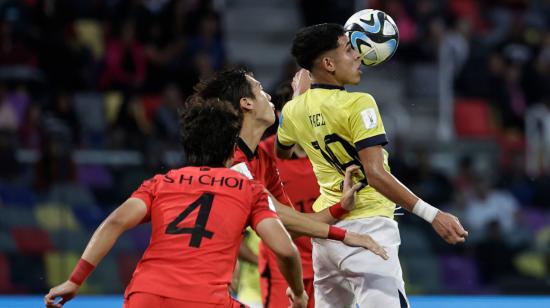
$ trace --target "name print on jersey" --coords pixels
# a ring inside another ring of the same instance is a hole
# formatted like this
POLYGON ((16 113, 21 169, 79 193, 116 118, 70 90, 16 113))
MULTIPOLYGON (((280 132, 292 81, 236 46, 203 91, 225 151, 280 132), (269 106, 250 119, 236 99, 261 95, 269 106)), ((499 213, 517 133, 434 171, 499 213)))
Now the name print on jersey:
MULTIPOLYGON (((242 190, 243 184, 244 179, 240 179, 235 177, 223 177, 217 178, 207 174, 205 174, 198 176, 189 176, 187 177, 182 173, 177 181, 177 184, 185 184, 192 185, 193 183, 197 183, 203 185, 225 187, 232 188, 242 190)), ((176 183, 176 179, 173 178, 167 175, 165 175, 163 180, 168 183, 176 183)))
POLYGON ((312 124, 313 127, 325 126, 325 123, 324 119, 321 113, 317 113, 317 114, 310 115, 308 116, 311 124, 312 124))

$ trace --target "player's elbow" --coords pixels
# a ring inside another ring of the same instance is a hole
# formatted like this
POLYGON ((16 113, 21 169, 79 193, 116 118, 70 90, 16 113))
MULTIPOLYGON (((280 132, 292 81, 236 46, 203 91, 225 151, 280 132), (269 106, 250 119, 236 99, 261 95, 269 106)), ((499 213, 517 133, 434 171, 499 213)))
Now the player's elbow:
POLYGON ((120 215, 116 215, 119 213, 113 213, 107 217, 102 224, 104 228, 109 230, 122 232, 126 230, 128 227, 128 223, 126 219, 120 215))
POLYGON ((370 186, 376 189, 382 185, 384 181, 383 181, 385 174, 386 176, 386 172, 383 168, 375 167, 370 167, 365 169, 365 171, 368 182, 370 186))

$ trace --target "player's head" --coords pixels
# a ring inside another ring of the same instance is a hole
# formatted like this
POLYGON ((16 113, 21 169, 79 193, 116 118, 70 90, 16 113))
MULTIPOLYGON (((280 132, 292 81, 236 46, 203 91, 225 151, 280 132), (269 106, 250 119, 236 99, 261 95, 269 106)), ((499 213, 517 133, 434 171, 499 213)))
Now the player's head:
POLYGON ((226 166, 232 159, 236 142, 241 126, 241 120, 240 113, 230 102, 216 98, 203 99, 201 96, 193 95, 186 102, 180 111, 180 133, 181 141, 186 157, 186 166, 204 166, 219 167, 226 166))
POLYGON ((216 74, 210 79, 200 82, 195 88, 195 92, 203 98, 217 98, 228 101, 241 111, 244 116, 249 116, 261 122, 265 122, 267 126, 271 125, 275 121, 275 117, 270 95, 263 91, 261 84, 253 77, 251 73, 243 69, 231 69, 216 74))
POLYGON ((306 27, 299 31, 294 38, 291 51, 297 62, 301 67, 310 71, 314 78, 332 79, 341 84, 355 84, 359 83, 361 74, 360 67, 361 63, 360 54, 352 48, 344 29, 341 25, 329 23, 325 23, 306 27))

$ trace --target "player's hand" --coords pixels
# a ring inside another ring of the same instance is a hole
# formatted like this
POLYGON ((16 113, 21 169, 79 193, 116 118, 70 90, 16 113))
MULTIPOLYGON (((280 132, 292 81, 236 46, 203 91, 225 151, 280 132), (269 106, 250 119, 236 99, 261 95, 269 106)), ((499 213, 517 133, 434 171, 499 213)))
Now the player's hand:
POLYGON ((468 234, 468 233, 463 227, 457 217, 451 214, 441 211, 440 210, 432 222, 432 226, 439 236, 441 236, 447 243, 451 244, 464 243, 468 234))
POLYGON ((51 289, 48 294, 44 298, 44 302, 47 308, 58 308, 62 307, 65 303, 73 298, 79 290, 80 286, 70 281, 65 281, 65 282, 51 289), (61 297, 61 300, 56 304, 56 297, 61 297))
POLYGON ((306 308, 308 304, 308 297, 305 291, 303 291, 301 295, 298 296, 294 294, 290 287, 288 287, 286 291, 286 293, 290 300, 290 304, 289 308, 306 308))
POLYGON ((355 207, 355 197, 357 191, 364 187, 364 183, 359 183, 353 184, 352 175, 358 171, 360 167, 356 165, 353 165, 346 168, 343 185, 342 198, 341 196, 340 203, 343 208, 349 211, 353 210, 355 207))
POLYGON ((311 84, 311 77, 309 71, 305 69, 300 69, 295 75, 293 78, 291 85, 293 89, 293 98, 298 96, 302 94, 308 90, 310 88, 311 84))
POLYGON ((347 231, 344 239, 343 243, 349 246, 356 247, 362 247, 367 249, 379 256, 385 260, 390 259, 385 249, 376 242, 371 236, 364 234, 360 234, 353 232, 347 231))

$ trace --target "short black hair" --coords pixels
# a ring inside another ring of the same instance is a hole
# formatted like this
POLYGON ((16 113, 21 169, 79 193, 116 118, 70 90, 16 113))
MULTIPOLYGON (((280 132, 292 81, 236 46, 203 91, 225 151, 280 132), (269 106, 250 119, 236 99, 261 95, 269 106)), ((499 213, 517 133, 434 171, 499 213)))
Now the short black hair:
POLYGON ((311 71, 314 61, 322 54, 327 51, 332 50, 338 47, 338 38, 345 34, 344 28, 340 25, 332 23, 325 23, 311 26, 301 29, 296 35, 293 41, 291 52, 300 67, 304 68, 311 71))
POLYGON ((182 146, 185 153, 185 166, 199 166, 224 167, 225 162, 233 156, 235 146, 242 123, 240 113, 230 102, 216 98, 204 99, 197 95, 192 95, 186 102, 180 110, 179 118, 180 120, 180 137, 182 146))
POLYGON ((203 99, 216 98, 230 102, 236 109, 240 111, 240 99, 245 97, 255 99, 255 96, 252 90, 252 86, 246 77, 247 75, 252 76, 252 73, 243 68, 236 68, 219 72, 215 74, 209 79, 200 81, 194 88, 195 94, 201 96, 203 99))

